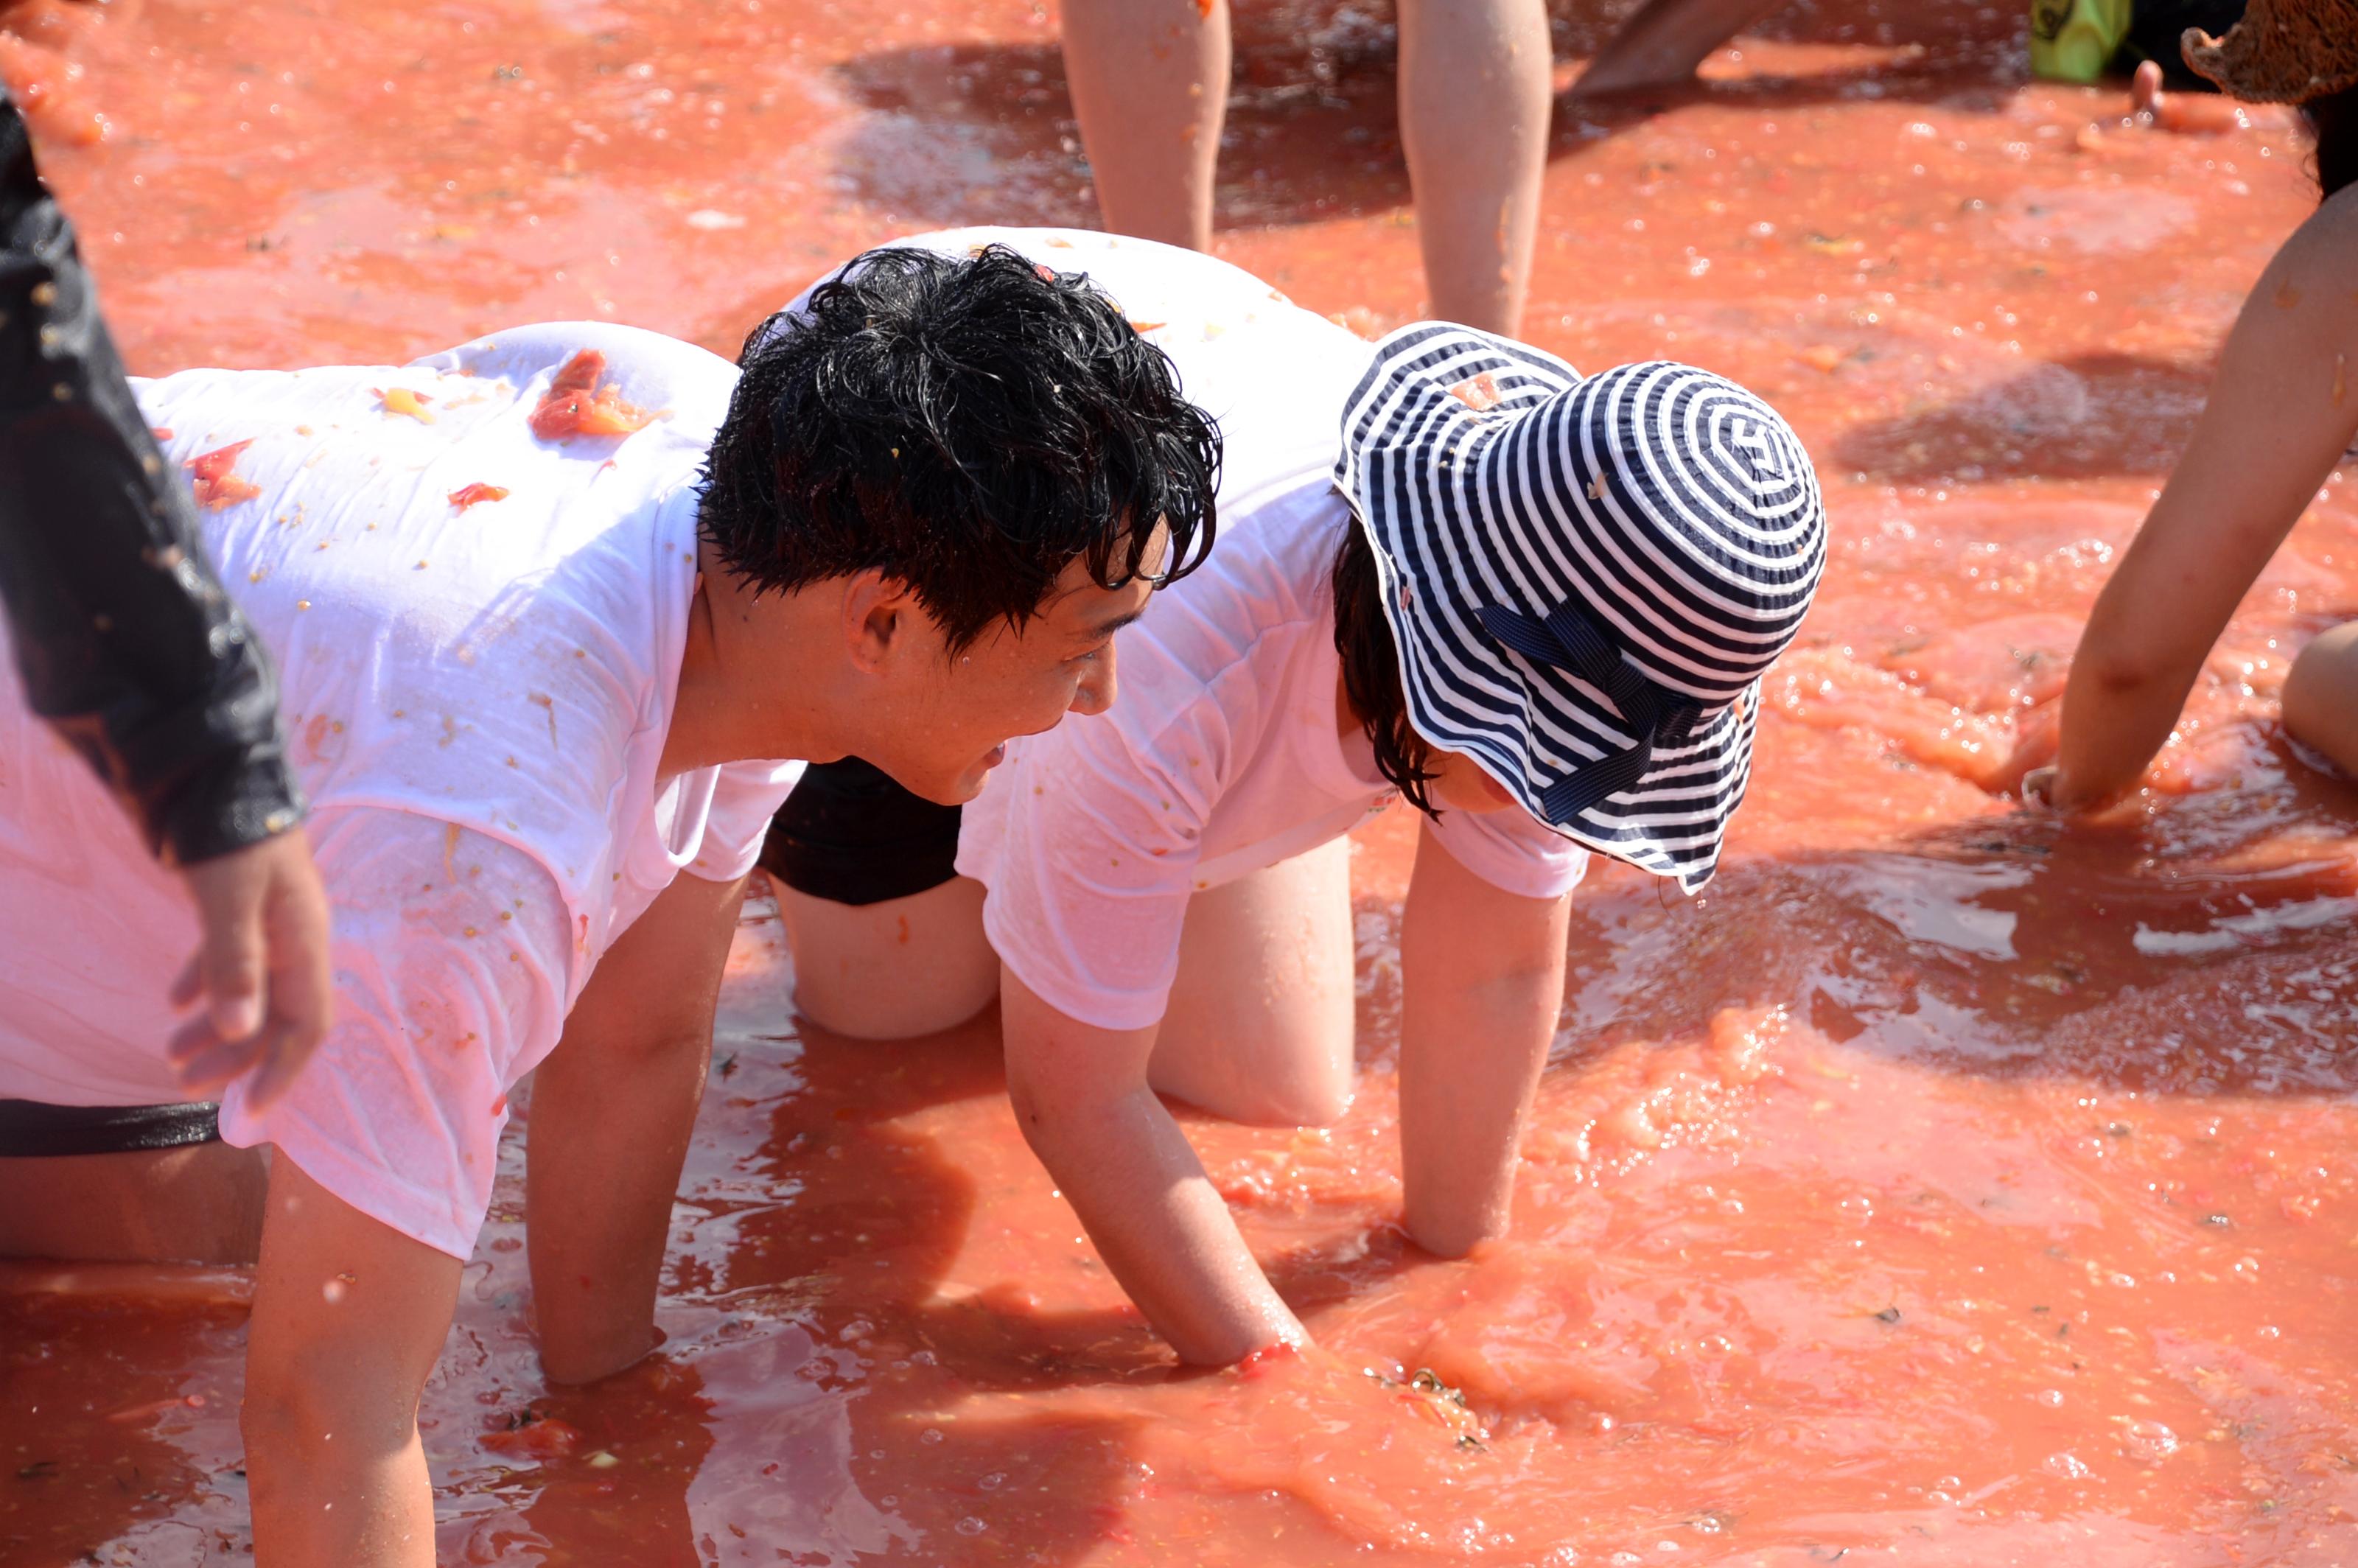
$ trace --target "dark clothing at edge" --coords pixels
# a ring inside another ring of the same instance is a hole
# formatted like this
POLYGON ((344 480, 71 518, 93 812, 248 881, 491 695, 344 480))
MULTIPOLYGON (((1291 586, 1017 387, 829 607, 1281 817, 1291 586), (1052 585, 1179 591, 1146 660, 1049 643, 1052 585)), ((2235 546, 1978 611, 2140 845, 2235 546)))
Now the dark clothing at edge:
POLYGON ((144 829, 151 849, 168 864, 184 865, 242 849, 294 827, 303 810, 286 757, 274 668, 204 557, 191 494, 168 468, 131 393, 66 217, 39 182, 23 117, 0 91, 0 592, 29 704, 82 753, 144 829))

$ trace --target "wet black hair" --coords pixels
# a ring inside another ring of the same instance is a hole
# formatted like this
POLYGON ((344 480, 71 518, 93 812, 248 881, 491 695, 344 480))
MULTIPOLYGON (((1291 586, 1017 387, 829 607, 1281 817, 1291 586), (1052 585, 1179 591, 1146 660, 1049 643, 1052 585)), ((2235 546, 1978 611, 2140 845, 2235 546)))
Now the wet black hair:
POLYGON ((1159 519, 1169 530, 1165 562, 1174 579, 1199 564, 1214 540, 1220 442, 1214 422, 1182 396, 1174 367, 1083 276, 1055 273, 1001 244, 957 259, 903 247, 868 251, 812 293, 801 310, 773 315, 747 339, 729 413, 704 466, 699 525, 727 568, 760 589, 786 590, 871 568, 906 585, 940 626, 953 653, 1000 622, 1020 631, 1076 557, 1099 584, 1115 588, 1137 575, 1159 519))
POLYGON ((2329 198, 2358 180, 2358 86, 2312 100, 2302 107, 2301 114, 2314 136, 2314 157, 2321 198, 2329 198))
POLYGON ((1409 720, 1397 643, 1386 615, 1375 556, 1363 529, 1355 520, 1347 524, 1332 567, 1336 646, 1339 656, 1346 696, 1369 740, 1379 773, 1415 807, 1429 816, 1439 816, 1426 785, 1439 774, 1433 765, 1434 748, 1417 732, 1409 720))

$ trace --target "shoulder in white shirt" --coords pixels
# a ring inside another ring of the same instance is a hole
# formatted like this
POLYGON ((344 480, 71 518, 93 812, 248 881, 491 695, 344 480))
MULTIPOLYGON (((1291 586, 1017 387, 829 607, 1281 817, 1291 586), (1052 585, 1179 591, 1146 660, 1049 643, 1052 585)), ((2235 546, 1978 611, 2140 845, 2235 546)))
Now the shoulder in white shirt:
MULTIPOLYGON (((737 376, 727 361, 653 332, 584 322, 516 329, 401 367, 326 367, 292 372, 190 371, 136 386, 176 464, 235 448, 219 465, 239 482, 207 523, 222 579, 278 662, 292 762, 315 810, 310 826, 335 918, 339 1024, 285 1099, 257 1117, 230 1090, 222 1122, 231 1142, 273 1141, 345 1201, 424 1242, 464 1257, 487 1204, 506 1089, 546 1055, 600 956, 681 871, 725 881, 746 872, 797 765, 747 762, 658 780, 697 574, 697 480, 737 376), (629 436, 541 439, 530 419, 555 373, 582 349, 598 351, 621 397, 657 416, 629 436)), ((161 1050, 176 1022, 162 988, 196 934, 182 895, 148 858, 96 784, 27 711, 12 669, 0 675, 0 1095, 69 1104, 137 1104, 178 1098, 161 1050)))

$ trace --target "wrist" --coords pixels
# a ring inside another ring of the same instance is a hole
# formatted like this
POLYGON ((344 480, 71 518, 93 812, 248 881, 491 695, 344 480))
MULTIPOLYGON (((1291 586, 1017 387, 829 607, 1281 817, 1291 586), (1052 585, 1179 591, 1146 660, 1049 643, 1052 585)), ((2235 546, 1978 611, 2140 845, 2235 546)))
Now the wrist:
POLYGON ((303 817, 303 800, 291 771, 281 755, 236 752, 183 780, 167 799, 157 804, 151 816, 155 835, 168 863, 182 869, 243 849, 296 828, 303 817))

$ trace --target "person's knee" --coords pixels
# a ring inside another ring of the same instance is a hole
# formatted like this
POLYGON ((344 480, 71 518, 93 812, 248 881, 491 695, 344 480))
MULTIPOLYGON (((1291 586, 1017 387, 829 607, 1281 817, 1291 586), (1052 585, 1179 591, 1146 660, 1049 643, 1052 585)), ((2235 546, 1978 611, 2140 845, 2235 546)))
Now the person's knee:
POLYGON ((249 1358, 239 1417, 240 1433, 249 1454, 257 1458, 299 1454, 313 1434, 333 1428, 326 1420, 318 1391, 302 1379, 249 1358))
POLYGON ((842 904, 781 887, 777 895, 795 967, 795 1008, 822 1029, 850 1038, 878 1040, 909 1039, 935 1033, 967 1022, 987 1008, 997 994, 999 962, 981 932, 981 884, 961 878, 914 895, 865 905, 842 904))
POLYGON ((1325 1128, 1338 1122, 1347 1113, 1353 1099, 1352 1076, 1347 1072, 1306 1073, 1271 1084, 1265 1092, 1256 1115, 1249 1119, 1254 1125, 1283 1127, 1325 1128))
POLYGON ((267 1347, 250 1346, 239 1425, 249 1453, 259 1457, 302 1460, 328 1441, 351 1445, 346 1452, 406 1442, 414 1425, 424 1377, 413 1376, 388 1347, 360 1342, 321 1339, 267 1347))
POLYGON ((261 1259, 248 1328, 245 1397, 240 1418, 252 1453, 308 1465, 330 1439, 339 1456, 388 1453, 411 1441, 419 1397, 448 1337, 463 1260, 373 1218, 315 1181, 282 1151, 274 1163, 261 1259))
POLYGON ((2288 675, 2281 697, 2283 721, 2295 739, 2329 757, 2342 771, 2358 776, 2358 621, 2339 625, 2320 635, 2303 649, 2288 675))
POLYGON ((1242 1044, 1244 1048, 1210 1057, 1173 1053, 1160 1057, 1150 1076, 1155 1087, 1225 1119, 1250 1126, 1324 1128, 1341 1120, 1352 1104, 1355 1081, 1348 1050, 1305 1051, 1298 1038, 1242 1044), (1237 1065, 1244 1061, 1257 1064, 1250 1071, 1237 1065))

